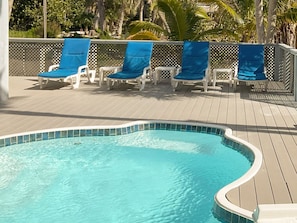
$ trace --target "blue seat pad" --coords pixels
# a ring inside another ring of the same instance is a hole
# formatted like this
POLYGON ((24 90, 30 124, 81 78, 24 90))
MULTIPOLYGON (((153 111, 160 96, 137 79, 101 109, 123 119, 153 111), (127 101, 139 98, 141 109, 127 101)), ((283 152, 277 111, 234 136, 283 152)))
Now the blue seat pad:
POLYGON ((238 79, 241 80, 266 80, 267 78, 265 74, 266 73, 259 73, 255 74, 254 72, 250 72, 244 71, 246 72, 241 72, 239 71, 238 75, 238 79))
POLYGON ((49 72, 40 73, 38 76, 46 78, 65 78, 71 75, 77 74, 77 69, 56 69, 58 70, 54 70, 49 72))
POLYGON ((249 80, 253 81, 258 80, 267 80, 266 76, 264 72, 264 45, 260 44, 240 44, 239 47, 239 58, 238 75, 238 79, 240 80, 244 80, 248 81, 249 80))
POLYGON ((187 72, 182 72, 175 76, 174 79, 187 80, 202 80, 205 76, 205 71, 200 71, 199 73, 189 72, 191 73, 187 72))
POLYGON ((137 72, 138 73, 124 72, 116 72, 118 73, 114 73, 107 76, 110 78, 119 79, 134 79, 142 75, 142 71, 141 73, 137 72))

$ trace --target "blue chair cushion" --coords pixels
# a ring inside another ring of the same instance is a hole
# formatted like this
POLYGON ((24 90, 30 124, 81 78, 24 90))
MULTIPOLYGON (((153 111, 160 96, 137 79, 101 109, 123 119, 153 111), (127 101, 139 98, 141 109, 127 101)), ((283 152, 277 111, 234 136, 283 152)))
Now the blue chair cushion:
POLYGON ((78 68, 79 67, 85 65, 87 65, 87 61, 89 52, 90 44, 90 39, 74 38, 67 38, 64 40, 64 44, 62 50, 60 62, 58 69, 53 71, 45 72, 38 74, 39 77, 52 78, 65 78, 68 76, 72 75, 77 74, 78 68))
POLYGON ((38 75, 38 76, 46 78, 65 78, 69 76, 73 75, 77 73, 77 69, 56 69, 58 70, 54 70, 49 72, 45 72, 38 75))
POLYGON ((238 79, 241 80, 263 80, 267 79, 264 70, 264 46, 261 44, 255 45, 257 44, 242 44, 240 45, 239 46, 239 54, 238 75, 238 79))
POLYGON ((205 72, 208 66, 209 43, 210 42, 201 42, 189 41, 185 41, 183 47, 182 58, 181 73, 180 73, 174 77, 174 79, 183 80, 202 80, 205 76, 205 72))
MULTIPOLYGON (((119 72, 111 74, 107 77, 117 79, 124 79, 122 80, 129 79, 134 79, 140 76, 140 73, 138 72, 134 73, 136 72, 131 73, 133 72, 119 72)), ((142 72, 141 73, 142 75, 142 72)))
POLYGON ((143 73, 144 68, 149 67, 152 54, 153 47, 153 43, 151 42, 128 42, 127 48, 125 54, 125 59, 124 59, 122 71, 112 74, 108 75, 108 78, 121 79, 135 79, 141 76, 143 73))

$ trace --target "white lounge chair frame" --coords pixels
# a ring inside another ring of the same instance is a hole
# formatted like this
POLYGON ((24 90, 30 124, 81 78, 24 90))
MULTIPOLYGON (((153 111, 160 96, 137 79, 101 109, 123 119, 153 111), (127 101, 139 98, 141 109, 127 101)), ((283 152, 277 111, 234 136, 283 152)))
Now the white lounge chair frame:
POLYGON ((178 65, 174 76, 173 76, 171 80, 171 83, 173 90, 174 93, 177 87, 179 82, 186 83, 193 83, 191 84, 199 83, 203 83, 203 86, 204 92, 207 92, 208 87, 208 83, 210 79, 210 70, 208 67, 205 71, 205 77, 201 80, 188 80, 180 79, 182 80, 176 79, 173 78, 180 73, 182 68, 180 65, 178 65))
MULTIPOLYGON (((233 84, 233 90, 236 91, 237 84, 238 86, 240 82, 244 82, 247 85, 253 85, 257 83, 261 85, 264 85, 264 90, 267 91, 268 87, 269 80, 268 79, 262 80, 239 80, 238 77, 238 66, 235 66, 233 82, 232 84, 232 80, 230 80, 230 87, 233 84)), ((266 73, 266 67, 264 67, 264 72, 266 77, 267 76, 266 73)))
MULTIPOLYGON (((141 91, 145 88, 145 84, 149 77, 150 78, 152 75, 152 71, 150 66, 144 68, 143 71, 142 75, 136 78, 126 79, 119 79, 106 77, 107 85, 108 90, 110 90, 115 83, 116 82, 125 82, 136 81, 140 91, 141 91)), ((118 72, 122 71, 122 67, 124 66, 118 66, 116 67, 100 67, 99 70, 99 77, 100 75, 99 83, 99 87, 101 87, 102 83, 104 80, 104 72, 107 71, 115 73, 118 72)))
MULTIPOLYGON (((50 78, 38 77, 38 80, 40 88, 41 89, 48 83, 50 79, 53 79, 60 80, 63 82, 70 82, 72 90, 73 89, 77 89, 79 88, 81 76, 86 75, 88 79, 88 83, 94 83, 95 80, 96 70, 90 70, 87 64, 83 66, 79 66, 76 74, 68 76, 65 78, 50 78)), ((48 72, 52 71, 59 68, 59 64, 54 64, 56 65, 51 65, 48 70, 48 72)))

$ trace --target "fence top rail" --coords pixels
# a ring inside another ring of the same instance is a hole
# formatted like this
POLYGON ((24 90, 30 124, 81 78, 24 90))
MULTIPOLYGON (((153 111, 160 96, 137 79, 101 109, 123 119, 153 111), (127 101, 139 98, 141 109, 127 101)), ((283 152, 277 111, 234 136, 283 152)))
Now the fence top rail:
MULTIPOLYGON (((62 43, 64 39, 62 38, 9 38, 9 42, 11 43, 15 42, 16 43, 62 43)), ((149 41, 147 40, 115 40, 95 39, 91 39, 92 44, 93 43, 108 44, 114 44, 118 43, 121 44, 125 44, 129 42, 130 41, 149 41)), ((182 45, 183 43, 183 41, 151 41, 155 44, 160 45, 167 44, 178 45, 182 45)), ((241 43, 227 42, 215 42, 210 41, 210 44, 217 45, 237 45, 241 43)), ((276 44, 264 44, 267 46, 276 46, 276 44)), ((285 47, 290 47, 284 44, 280 44, 278 45, 282 45, 285 47)))
POLYGON ((279 47, 283 50, 287 51, 292 54, 296 56, 297 56, 297 49, 294 48, 288 45, 284 44, 279 44, 279 47))
MULTIPOLYGON (((30 43, 52 43, 63 42, 64 40, 64 38, 9 38, 10 43, 11 42, 30 43)), ((123 44, 125 44, 131 41, 136 41, 141 42, 149 41, 147 40, 114 40, 96 39, 91 39, 91 42, 95 43, 112 44, 118 43, 123 44)), ((152 41, 152 42, 161 44, 172 43, 182 44, 184 42, 182 41, 152 41)))

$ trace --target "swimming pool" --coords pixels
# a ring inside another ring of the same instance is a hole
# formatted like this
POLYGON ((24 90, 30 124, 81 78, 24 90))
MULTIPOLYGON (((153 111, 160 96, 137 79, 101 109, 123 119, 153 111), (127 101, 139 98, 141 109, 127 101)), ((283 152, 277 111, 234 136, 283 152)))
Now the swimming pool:
POLYGON ((1 202, 0 215, 1 222, 22 222, 21 218, 33 223, 37 218, 43 222, 57 222, 62 219, 71 222, 211 222, 219 222, 213 216, 211 212, 214 194, 222 187, 244 174, 250 167, 253 157, 252 153, 243 151, 239 144, 222 137, 225 131, 219 128, 182 124, 156 123, 136 123, 119 128, 97 128, 54 131, 9 137, 0 141, 5 146, 22 143, 22 145, 16 145, 1 149, 1 165, 0 170, 4 173, 0 185, 0 198, 1 202), (238 148, 233 150, 225 146, 231 144, 238 148), (60 138, 55 140, 43 141, 51 138, 60 138), (231 156, 235 157, 230 166, 231 156), (35 142, 23 144, 28 140, 35 142), (24 179, 30 180, 25 184, 24 179), (151 131, 141 131, 147 129, 151 131), (245 153, 246 157, 241 155, 245 153))

